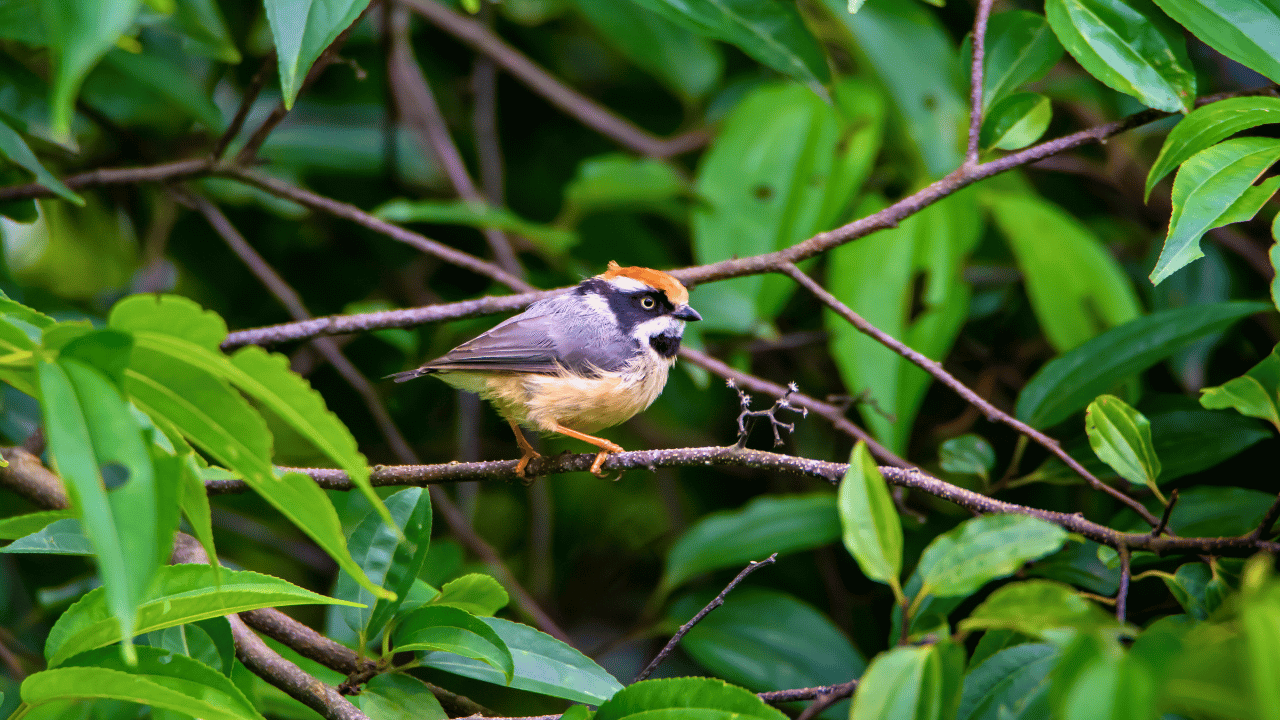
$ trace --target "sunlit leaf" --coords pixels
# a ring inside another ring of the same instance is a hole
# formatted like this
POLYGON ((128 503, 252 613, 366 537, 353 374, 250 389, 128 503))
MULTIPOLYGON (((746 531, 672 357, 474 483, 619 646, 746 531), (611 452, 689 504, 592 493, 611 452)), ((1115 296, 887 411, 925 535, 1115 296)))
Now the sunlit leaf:
POLYGON ((324 50, 336 39, 338 35, 355 21, 369 4, 369 0, 265 0, 266 17, 275 43, 281 87, 286 107, 291 107, 312 65, 324 50))
POLYGON ((848 470, 839 488, 839 510, 845 546, 855 559, 863 573, 870 579, 890 585, 896 596, 901 597, 900 576, 902 568, 903 537, 901 522, 886 483, 863 441, 859 441, 852 452, 848 470))

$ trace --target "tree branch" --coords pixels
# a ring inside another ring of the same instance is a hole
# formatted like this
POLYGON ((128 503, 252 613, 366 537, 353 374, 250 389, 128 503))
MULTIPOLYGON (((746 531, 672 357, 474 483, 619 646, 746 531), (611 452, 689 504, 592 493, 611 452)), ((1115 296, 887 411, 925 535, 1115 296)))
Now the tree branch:
POLYGON ((974 28, 972 32, 972 46, 970 104, 970 118, 965 165, 970 167, 976 165, 979 159, 979 139, 983 116, 985 41, 988 21, 994 0, 979 0, 975 17, 974 28))

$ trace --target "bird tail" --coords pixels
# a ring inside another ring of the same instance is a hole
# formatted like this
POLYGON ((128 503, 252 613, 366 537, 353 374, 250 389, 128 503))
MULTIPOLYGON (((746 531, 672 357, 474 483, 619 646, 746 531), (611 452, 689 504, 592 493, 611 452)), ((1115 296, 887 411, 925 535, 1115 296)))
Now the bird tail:
POLYGON ((405 382, 417 378, 430 373, 430 370, 423 368, 417 368, 412 370, 397 373, 386 376, 382 379, 394 379, 396 383, 405 382))

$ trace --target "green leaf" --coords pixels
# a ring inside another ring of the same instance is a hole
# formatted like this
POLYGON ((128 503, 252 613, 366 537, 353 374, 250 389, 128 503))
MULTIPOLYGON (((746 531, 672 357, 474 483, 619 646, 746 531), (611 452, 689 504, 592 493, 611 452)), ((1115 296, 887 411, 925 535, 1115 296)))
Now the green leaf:
POLYGON ((962 650, 947 641, 934 645, 895 648, 876 656, 861 679, 850 715, 851 720, 868 720, 882 718, 907 718, 915 720, 941 720, 955 716, 963 671, 964 655, 962 650))
POLYGON ((232 39, 225 20, 216 0, 177 0, 175 12, 168 20, 176 30, 184 36, 184 48, 190 52, 231 64, 238 64, 241 60, 241 56, 232 39))
MULTIPOLYGON (((673 200, 692 193, 689 184, 670 163, 654 158, 635 158, 621 153, 610 153, 584 159, 578 166, 574 177, 564 188, 565 205, 559 224, 571 226, 590 213, 602 210, 663 208, 673 200)), ((596 5, 586 0, 582 0, 582 5, 596 5)))
POLYGON ((1109 327, 1119 325, 1138 317, 1139 307, 1132 285, 1119 265, 1099 239, 1086 227, 1056 205, 1034 195, 993 192, 984 196, 992 211, 995 222, 1007 239, 1025 278, 1026 290, 1037 318, 1048 340, 1058 352, 1064 352, 1078 346, 1109 327))
POLYGON ((851 35, 859 61, 872 70, 885 89, 902 124, 899 134, 903 142, 915 149, 925 174, 937 178, 951 172, 962 162, 968 121, 967 89, 963 89, 959 79, 966 74, 950 34, 933 12, 914 2, 873 2, 864 6, 854 15, 846 13, 845 0, 824 0, 832 16, 842 22, 851 35))
POLYGON ((1041 558, 1060 549, 1067 538, 1067 533, 1061 527, 1037 518, 1021 515, 1003 514, 984 516, 968 520, 936 538, 926 547, 915 572, 920 575, 922 582, 920 595, 930 594, 940 597, 968 596, 992 580, 1013 574, 1027 562, 1041 558))
MULTIPOLYGON (((738 587, 726 600, 724 604, 695 625, 681 641, 681 649, 706 669, 718 676, 756 691, 780 688, 809 687, 841 683, 860 674, 867 663, 830 618, 792 595, 774 590, 754 587, 738 587)), ((672 604, 667 617, 673 627, 684 624, 714 597, 715 590, 682 597, 672 604)))
MULTIPOLYGON (((18 538, 8 545, 0 549, 0 553, 90 555, 94 555, 94 548, 84 533, 80 521, 72 518, 55 521, 39 530, 18 538)), ((52 511, 59 513, 63 511, 52 511)))
POLYGON ((806 27, 796 6, 782 0, 636 0, 637 4, 702 35, 728 42, 763 64, 802 83, 817 85, 831 80, 826 59, 819 44, 806 27))
MULTIPOLYGON (((246 571, 221 570, 205 565, 176 565, 161 567, 155 583, 138 608, 135 632, 139 634, 256 608, 306 604, 351 604, 314 593, 272 576, 246 571)), ((67 658, 82 652, 114 643, 121 639, 120 628, 110 613, 103 587, 87 593, 60 616, 50 631, 45 646, 45 656, 50 667, 60 666, 67 658)))
POLYGON ((1070 719, 1083 718, 1115 719, 1146 718, 1153 720, 1159 716, 1156 706, 1158 684, 1156 678, 1157 669, 1127 653, 1113 636, 1101 633, 1084 634, 1063 650, 1061 658, 1049 678, 1051 716, 1070 719))
POLYGON ((421 680, 406 674, 383 673, 375 676, 366 684, 360 694, 351 698, 352 703, 372 720, 448 720, 448 716, 427 684, 421 680))
MULTIPOLYGON (((864 82, 849 79, 836 86, 834 106, 795 84, 769 83, 755 88, 736 105, 700 163, 694 188, 701 201, 692 210, 693 251, 698 262, 705 263, 777 251, 837 225, 871 169, 880 146, 884 117, 883 103, 878 93, 864 82)), ((701 327, 745 333, 761 322, 772 322, 794 290, 794 283, 778 275, 761 275, 724 281, 693 292, 691 304, 708 309, 701 327), (734 304, 756 308, 744 316, 725 311, 727 294, 734 304), (710 289, 717 301, 704 295, 710 289)))
POLYGON ((1025 84, 1043 78, 1062 56, 1063 48, 1042 15, 1024 10, 1015 10, 991 15, 989 19, 985 44, 983 108, 985 112, 1025 84))
POLYGON ((1181 30, 1146 0, 1046 0, 1045 11, 1049 24, 1067 51, 1093 76, 1108 86, 1136 98, 1147 106, 1169 112, 1191 112, 1196 94, 1196 84, 1181 30))
POLYGON ((215 568, 220 567, 212 532, 212 515, 206 488, 200 475, 195 451, 188 449, 183 458, 182 466, 179 472, 182 487, 180 505, 181 510, 191 528, 192 535, 197 538, 215 568))
POLYGON ((1047 129, 1052 116, 1052 109, 1048 97, 1034 93, 1018 93, 1007 97, 992 107, 985 116, 981 129, 979 144, 985 149, 1017 150, 1036 142, 1047 129))
POLYGON ((403 223, 414 222, 463 225, 483 229, 495 229, 511 232, 526 238, 540 246, 543 250, 554 255, 561 255, 579 242, 575 232, 563 228, 540 224, 525 220, 506 208, 494 207, 482 202, 458 200, 449 201, 396 199, 386 202, 374 210, 374 215, 386 220, 403 223))
POLYGON ((956 720, 1034 719, 1048 716, 1047 678, 1058 657, 1058 651, 1052 644, 1030 643, 1006 648, 995 653, 974 667, 965 678, 963 694, 956 720))
POLYGON ((1147 369, 1203 336, 1223 330, 1247 315, 1268 309, 1266 303, 1228 302, 1183 307, 1159 312, 1136 319, 1106 332, 1046 364, 1023 389, 1017 401, 1016 416, 1036 428, 1048 428, 1064 420, 1126 377, 1147 369))
POLYGON ((714 720, 734 718, 749 718, 759 720, 783 720, 787 717, 780 711, 766 704, 756 694, 713 678, 685 677, 642 681, 620 690, 607 702, 601 704, 594 716, 594 720, 640 720, 647 717, 656 720, 687 718, 691 720, 714 720))
POLYGON ((396 594, 394 600, 376 598, 371 592, 359 587, 351 576, 344 572, 340 573, 334 589, 334 595, 362 603, 366 607, 344 607, 338 609, 349 628, 368 640, 375 638, 400 607, 425 563, 430 543, 432 512, 429 494, 421 488, 409 488, 391 495, 385 502, 398 530, 388 527, 374 511, 369 512, 355 527, 347 541, 348 550, 370 581, 396 594), (405 542, 399 542, 397 535, 404 536, 405 542))
POLYGON ((724 69, 724 60, 719 48, 703 37, 637 3, 620 0, 577 0, 575 4, 580 13, 626 58, 688 101, 703 97, 719 83, 724 69))
POLYGON ((1201 405, 1209 409, 1219 409, 1232 408, 1244 415, 1268 420, 1280 431, 1280 345, 1276 345, 1270 354, 1243 375, 1220 386, 1202 389, 1201 405))
POLYGON ((21 698, 30 706, 61 700, 104 698, 122 700, 158 709, 167 709, 211 720, 263 720, 252 704, 228 677, 191 658, 155 648, 138 647, 136 665, 123 664, 112 647, 91 651, 71 659, 63 666, 30 675, 21 686, 21 698))
POLYGON ((139 294, 123 298, 112 307, 108 320, 108 327, 135 332, 147 331, 169 335, 187 340, 211 351, 217 351, 226 337, 228 330, 225 322, 217 313, 203 308, 197 303, 187 298, 175 295, 139 294))
POLYGON ((977 434, 967 434, 944 441, 939 450, 939 458, 942 469, 951 473, 976 475, 986 480, 996 461, 995 451, 986 439, 977 434))
POLYGON ((1280 82, 1280 11, 1272 1, 1264 0, 1156 0, 1161 9, 1206 44, 1231 59, 1267 77, 1274 82, 1280 82))
POLYGON ((76 96, 82 82, 89 71, 130 26, 141 5, 141 0, 40 0, 40 14, 48 31, 48 43, 54 62, 52 91, 50 100, 53 132, 60 138, 68 138, 76 96))
MULTIPOLYGON (((971 252, 980 235, 981 218, 972 193, 962 192, 937 202, 901 222, 899 226, 833 249, 827 272, 828 286, 834 295, 872 324, 931 359, 944 360, 968 314, 970 291, 961 274, 967 253, 971 252), (920 286, 923 291, 918 297, 907 289, 920 286)), ((897 452, 905 452, 914 420, 933 378, 925 371, 856 329, 833 311, 825 311, 824 324, 832 335, 831 351, 849 395, 868 393, 874 403, 857 403, 866 424, 883 443, 897 452)), ((861 204, 856 213, 863 217, 882 208, 882 201, 876 197, 861 204)))
POLYGON ((1094 452, 1120 475, 1135 485, 1147 485, 1157 498, 1164 499, 1158 488, 1157 481, 1162 469, 1152 441, 1150 422, 1139 412, 1114 395, 1101 395, 1086 408, 1085 429, 1094 452))
POLYGON ((0 540, 14 540, 40 531, 52 523, 65 519, 74 518, 74 513, 69 510, 48 510, 7 517, 0 521, 0 540))
POLYGON ((1174 272, 1203 255, 1198 242, 1209 229, 1251 218, 1280 185, 1270 182, 1249 193, 1255 181, 1280 158, 1280 140, 1268 138, 1235 138, 1218 144, 1197 153, 1182 164, 1174 181, 1172 198, 1173 208, 1168 236, 1150 279, 1153 284, 1158 284, 1174 272), (1252 214, 1235 204, 1245 197, 1245 205, 1253 208, 1252 214))
POLYGON ((491 576, 481 573, 471 573, 445 583, 441 588, 439 594, 431 600, 432 604, 450 606, 464 610, 474 615, 492 616, 509 603, 509 595, 499 582, 491 576))
POLYGON ((809 495, 784 497, 765 496, 755 499, 739 510, 717 512, 706 516, 690 527, 670 549, 658 595, 662 597, 691 578, 708 571, 726 567, 740 567, 752 561, 760 560, 776 552, 782 554, 821 547, 835 541, 841 534, 835 499, 829 492, 809 495))
POLYGON ((7 159, 23 168, 34 175, 35 181, 60 197, 79 206, 83 206, 86 201, 46 170, 19 133, 0 117, 0 159, 7 159))
POLYGON ((1280 689, 1273 680, 1280 671, 1280 664, 1271 651, 1280 640, 1280 583, 1276 579, 1266 556, 1250 559, 1245 567, 1241 582, 1243 602, 1240 611, 1240 625, 1244 635, 1248 669, 1255 703, 1261 717, 1273 717, 1280 713, 1280 689))
POLYGON ((166 58, 155 54, 127 52, 116 48, 104 56, 103 63, 136 81, 160 97, 168 101, 170 105, 203 124, 206 129, 214 133, 222 131, 225 125, 220 110, 199 84, 191 82, 189 72, 166 58))
POLYGON ((483 662, 501 672, 506 677, 506 684, 510 684, 515 670, 511 651, 495 631, 478 618, 458 608, 435 605, 427 605, 411 612, 398 622, 393 635, 393 643, 396 651, 440 651, 483 662))
POLYGON ((290 110, 313 63, 341 32, 354 23, 369 4, 369 0, 265 0, 266 15, 276 49, 281 87, 285 108, 290 110))
MULTIPOLYGON (((510 650, 514 663, 514 675, 509 684, 513 688, 578 702, 597 704, 610 698, 623 687, 608 672, 573 648, 528 626, 496 618, 478 618, 493 629, 510 650)), ((452 673, 500 685, 507 684, 503 673, 479 661, 447 653, 431 652, 423 655, 422 664, 452 673)))
POLYGON ((1188 615, 1198 620, 1205 620, 1220 606, 1229 589, 1224 580, 1215 574, 1208 564, 1201 562, 1191 562, 1180 565, 1172 577, 1162 574, 1161 578, 1171 593, 1188 615))
POLYGON ((1147 177, 1144 194, 1144 200, 1148 199, 1155 184, 1188 159, 1200 152, 1237 133, 1263 124, 1280 123, 1280 98, 1270 97, 1242 97, 1226 99, 1206 105, 1195 110, 1179 121, 1166 137, 1160 152, 1147 177))
POLYGON ((996 590, 965 619, 960 622, 959 629, 964 632, 980 629, 1009 629, 1034 637, 1048 639, 1056 644, 1071 637, 1073 632, 1064 633, 1059 629, 1080 630, 1115 627, 1119 624, 1114 617, 1080 595, 1070 586, 1047 580, 1028 580, 1008 584, 996 590))
POLYGON ((869 579, 889 585, 901 603, 902 593, 899 578, 902 568, 903 537, 901 523, 887 485, 863 441, 859 441, 852 452, 848 470, 839 488, 839 512, 845 546, 857 562, 864 575, 869 579))

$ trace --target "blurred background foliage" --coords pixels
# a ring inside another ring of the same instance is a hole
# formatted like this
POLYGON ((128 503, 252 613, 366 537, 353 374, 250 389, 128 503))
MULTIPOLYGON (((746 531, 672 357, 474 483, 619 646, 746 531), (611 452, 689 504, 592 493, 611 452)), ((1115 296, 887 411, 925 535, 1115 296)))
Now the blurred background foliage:
MULTIPOLYGON (((758 4, 761 21, 780 42, 696 31, 660 0, 502 0, 471 17, 561 80, 656 136, 705 130, 708 144, 671 157, 644 157, 594 132, 482 58, 452 34, 414 14, 407 28, 414 56, 473 175, 498 159, 498 174, 480 179, 489 205, 462 204, 422 131, 397 111, 387 60, 391 20, 378 4, 354 26, 337 62, 302 92, 260 151, 261 171, 402 223, 452 247, 490 258, 482 227, 506 230, 530 284, 551 289, 602 271, 607 260, 666 269, 771 252, 868 214, 954 170, 964 160, 972 4, 870 1, 852 16, 842 0, 758 4), (477 100, 496 98, 496 144, 476 133, 477 100)), ((934 359, 997 406, 1012 411, 1021 389, 1045 362, 1118 325, 1154 311, 1267 296, 1270 205, 1254 220, 1212 233, 1203 258, 1154 288, 1148 281, 1169 217, 1169 181, 1143 203, 1143 180, 1173 120, 1165 120, 983 182, 938 202, 893 228, 840 247, 802 267, 878 327, 934 359)), ((728 545, 785 515, 814 531, 784 556, 697 630, 663 674, 714 673, 757 690, 839 682, 888 643, 893 595, 863 577, 838 545, 833 493, 820 482, 749 470, 687 468, 631 473, 610 484, 583 474, 548 478, 527 487, 490 484, 453 489, 477 529, 585 650, 620 678, 633 676, 651 652, 651 637, 688 617, 750 557, 708 561, 672 581, 678 546, 718 512, 760 513, 725 536, 728 545), (787 639, 754 626, 786 617, 787 639), (801 506, 762 509, 760 495, 801 506)), ((252 0, 165 0, 101 3, 102 48, 81 66, 55 53, 32 1, 0 0, 0 122, 55 176, 201 157, 227 127, 252 79, 265 68, 270 81, 249 108, 252 129, 301 83, 295 67, 282 96, 266 10, 252 0)), ((999 482, 1008 501, 1084 514, 1118 528, 1135 519, 1015 435, 831 313, 781 275, 760 275, 697 286, 691 299, 706 321, 692 326, 686 342, 748 372, 843 405, 889 449, 952 482, 979 490, 999 482)), ((3 205, 0 290, 56 318, 101 321, 115 301, 133 292, 171 292, 191 297, 239 329, 288 321, 288 314, 203 219, 162 184, 134 183, 3 205)), ((1200 535, 1237 532, 1230 519, 1261 514, 1275 490, 1276 434, 1265 422, 1196 404, 1196 391, 1239 376, 1267 355, 1280 333, 1274 312, 1211 334, 1144 373, 1116 379, 1111 390, 1150 417, 1155 444, 1168 449, 1161 489, 1183 488, 1183 508, 1202 508, 1200 535)), ((196 177, 188 187, 213 200, 315 315, 365 312, 472 298, 505 289, 366 229, 223 177, 196 177)), ((1008 75, 988 74, 986 104, 1005 124, 982 129, 990 156, 1140 111, 1140 100, 1106 86, 1064 53, 1035 3, 1000 2, 990 24, 988 58, 1018 57, 1008 75)), ((423 462, 513 458, 517 447, 498 415, 430 379, 376 390, 423 462)), ((607 435, 629 449, 728 444, 735 440, 738 397, 707 371, 683 362, 652 409, 607 435)), ((245 494, 213 499, 220 551, 229 561, 325 591, 335 566, 259 499, 245 494)), ((61 608, 93 583, 92 565, 79 558, 5 555, 0 626, 33 649, 61 608)), ((485 318, 339 337, 342 352, 370 379, 411 368, 494 324, 485 318)), ((280 347, 351 429, 372 464, 396 459, 356 391, 308 344, 280 347)), ((1193 95, 1260 87, 1267 80, 1187 36, 1193 95)), ((1034 572, 1114 593, 1117 571, 1071 543, 1034 572)), ((907 496, 907 558, 967 513, 930 496, 907 496)), ((788 454, 843 462, 853 440, 811 415, 785 441, 788 454)), ((15 445, 28 440, 40 417, 31 399, 5 386, 0 431, 15 445)), ((1093 457, 1078 410, 1046 429, 1105 480, 1117 475, 1093 457)), ((427 566, 434 585, 478 567, 448 539, 440 539, 427 566)), ((1130 611, 1138 622, 1177 607, 1163 585, 1137 585, 1130 611)), ((277 462, 304 466, 322 462, 308 446, 275 427, 277 462)), ((0 175, 6 185, 42 179, 11 142, 0 175)), ((369 509, 359 494, 332 494, 349 528, 369 509)), ((490 706, 532 712, 530 698, 487 691, 490 706)), ((550 437, 545 450, 582 452, 581 444, 550 437)), ((0 491, 5 511, 28 508, 17 496, 0 491)), ((290 610, 318 627, 320 608, 290 610)))

